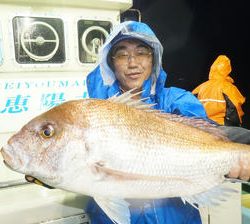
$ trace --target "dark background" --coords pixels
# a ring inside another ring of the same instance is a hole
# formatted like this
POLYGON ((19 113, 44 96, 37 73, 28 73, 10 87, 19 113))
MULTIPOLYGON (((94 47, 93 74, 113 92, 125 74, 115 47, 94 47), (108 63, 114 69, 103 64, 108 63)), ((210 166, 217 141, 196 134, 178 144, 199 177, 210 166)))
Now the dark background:
POLYGON ((243 127, 250 129, 250 88, 249 73, 250 59, 249 55, 250 27, 250 14, 247 5, 247 0, 229 1, 231 0, 208 0, 210 1, 200 0, 134 0, 133 8, 141 10, 142 22, 147 23, 155 32, 164 47, 163 66, 168 75, 166 86, 174 86, 183 88, 191 91, 198 85, 207 80, 210 67, 218 55, 223 54, 227 55, 231 59, 232 71, 231 76, 234 80, 236 85, 240 91, 246 98, 246 103, 242 106, 245 113, 243 117, 243 127))

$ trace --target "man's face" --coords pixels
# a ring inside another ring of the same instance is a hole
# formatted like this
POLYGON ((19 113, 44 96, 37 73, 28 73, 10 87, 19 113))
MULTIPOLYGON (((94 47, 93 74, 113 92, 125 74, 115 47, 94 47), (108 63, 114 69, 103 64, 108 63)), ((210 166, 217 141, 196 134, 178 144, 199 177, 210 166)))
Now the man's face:
POLYGON ((151 75, 153 62, 152 50, 142 42, 137 40, 124 40, 115 45, 113 49, 112 58, 113 65, 116 77, 118 80, 123 91, 127 91, 136 88, 139 90, 141 90, 144 81, 151 75))

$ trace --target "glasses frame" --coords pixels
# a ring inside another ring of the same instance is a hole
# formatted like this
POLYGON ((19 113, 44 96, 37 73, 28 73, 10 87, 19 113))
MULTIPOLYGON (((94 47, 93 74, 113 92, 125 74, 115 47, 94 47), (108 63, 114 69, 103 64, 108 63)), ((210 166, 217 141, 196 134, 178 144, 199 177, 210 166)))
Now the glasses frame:
MULTIPOLYGON (((134 57, 137 62, 138 60, 139 55, 135 56, 137 55, 133 53, 134 54, 128 54, 127 57, 126 62, 124 57, 124 59, 120 58, 119 60, 119 56, 114 56, 116 55, 111 56, 111 57, 113 60, 118 62, 120 59, 120 63, 123 59, 124 61, 124 62, 128 63, 132 56, 133 57, 134 57)), ((151 49, 147 49, 149 52, 146 54, 140 56, 145 56, 145 59, 152 55, 153 55, 153 51, 151 49)))

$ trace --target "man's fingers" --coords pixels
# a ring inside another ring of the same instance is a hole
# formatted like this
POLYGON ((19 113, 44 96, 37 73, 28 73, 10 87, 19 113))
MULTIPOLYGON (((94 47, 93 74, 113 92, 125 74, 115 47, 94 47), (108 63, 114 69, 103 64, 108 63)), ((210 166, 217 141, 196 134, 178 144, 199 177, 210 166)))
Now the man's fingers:
POLYGON ((250 154, 242 154, 239 159, 238 163, 233 166, 235 167, 232 167, 228 175, 231 178, 236 178, 247 181, 250 179, 250 154))
POLYGON ((228 175, 230 178, 238 178, 240 174, 241 170, 241 168, 239 164, 236 165, 232 168, 231 169, 228 175))
POLYGON ((249 180, 250 176, 250 159, 249 155, 242 155, 242 157, 240 159, 240 165, 241 169, 239 174, 239 178, 243 180, 247 180, 245 181, 249 180))

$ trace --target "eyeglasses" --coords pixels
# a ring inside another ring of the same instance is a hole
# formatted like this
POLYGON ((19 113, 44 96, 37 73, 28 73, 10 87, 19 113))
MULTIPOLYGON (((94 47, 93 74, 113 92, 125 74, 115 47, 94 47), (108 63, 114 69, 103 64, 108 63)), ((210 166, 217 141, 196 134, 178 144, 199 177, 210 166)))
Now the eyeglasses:
POLYGON ((133 56, 135 60, 136 59, 137 63, 138 61, 142 61, 150 57, 153 53, 150 49, 145 48, 139 49, 134 50, 132 54, 124 50, 119 50, 111 57, 118 63, 127 63, 133 56))

